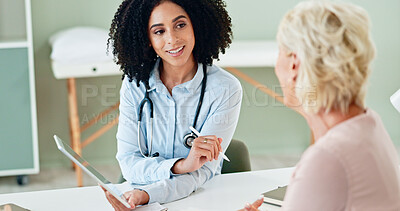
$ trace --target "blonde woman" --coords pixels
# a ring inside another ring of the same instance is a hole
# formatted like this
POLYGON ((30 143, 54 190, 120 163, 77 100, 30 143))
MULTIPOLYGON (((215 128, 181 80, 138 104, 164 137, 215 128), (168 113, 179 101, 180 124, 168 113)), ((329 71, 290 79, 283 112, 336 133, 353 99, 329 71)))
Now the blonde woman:
MULTIPOLYGON (((390 138, 378 114, 365 106, 364 101, 368 77, 370 73, 370 65, 375 53, 375 49, 371 39, 369 30, 370 26, 368 16, 365 10, 353 4, 310 1, 298 4, 295 8, 287 13, 280 24, 277 37, 280 47, 280 52, 275 71, 283 90, 285 105, 300 110, 304 115, 315 136, 316 143, 308 148, 297 165, 288 187, 284 202, 283 210, 309 211, 356 210, 396 211, 400 210, 400 180, 398 155, 390 138)), ((251 204, 247 204, 243 210, 256 210, 263 202, 259 200, 251 204)))

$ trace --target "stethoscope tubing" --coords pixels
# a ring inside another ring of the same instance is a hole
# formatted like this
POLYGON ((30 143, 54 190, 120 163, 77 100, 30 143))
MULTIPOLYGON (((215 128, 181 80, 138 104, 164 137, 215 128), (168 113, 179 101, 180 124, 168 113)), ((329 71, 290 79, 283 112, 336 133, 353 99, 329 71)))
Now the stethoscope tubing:
MULTIPOLYGON (((145 95, 143 100, 141 102, 138 109, 138 128, 137 132, 138 138, 137 136, 138 147, 140 152, 143 157, 156 157, 151 154, 152 150, 153 134, 153 118, 154 116, 153 103, 149 96, 150 88, 148 83, 145 83, 146 89, 145 95), (149 120, 150 128, 150 142, 148 148, 148 153, 147 155, 143 153, 140 140, 141 123, 143 110, 146 103, 149 103, 150 109, 150 122, 149 120)), ((192 128, 195 128, 203 101, 206 86, 207 78, 207 67, 204 63, 203 66, 203 72, 204 74, 202 83, 201 92, 195 115, 195 117, 192 128)), ((184 145, 190 148, 192 146, 188 144, 186 139, 184 138, 184 145)), ((189 135, 193 136, 194 138, 198 137, 195 134, 191 133, 190 133, 184 137, 189 135)), ((159 153, 154 153, 157 154, 159 153)))
POLYGON ((153 129, 153 120, 154 114, 153 103, 149 96, 149 91, 150 89, 148 84, 146 84, 146 90, 144 99, 141 102, 139 106, 138 117, 138 138, 137 138, 139 150, 141 154, 144 157, 148 157, 153 155, 151 153, 152 149, 153 129), (144 107, 146 103, 149 103, 150 109, 150 122, 149 120, 150 126, 150 142, 148 152, 149 153, 147 156, 143 153, 142 148, 140 144, 140 137, 142 114, 144 107))

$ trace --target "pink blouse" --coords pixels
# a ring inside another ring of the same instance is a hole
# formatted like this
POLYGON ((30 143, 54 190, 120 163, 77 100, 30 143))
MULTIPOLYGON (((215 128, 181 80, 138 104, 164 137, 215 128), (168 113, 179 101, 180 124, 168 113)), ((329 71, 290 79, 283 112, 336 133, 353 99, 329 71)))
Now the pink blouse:
POLYGON ((352 118, 341 123, 332 128, 312 146, 308 148, 297 165, 288 187, 283 206, 284 210, 309 211, 331 211, 335 210, 368 211, 400 211, 400 184, 399 161, 397 152, 377 113, 368 108, 365 113, 352 118))

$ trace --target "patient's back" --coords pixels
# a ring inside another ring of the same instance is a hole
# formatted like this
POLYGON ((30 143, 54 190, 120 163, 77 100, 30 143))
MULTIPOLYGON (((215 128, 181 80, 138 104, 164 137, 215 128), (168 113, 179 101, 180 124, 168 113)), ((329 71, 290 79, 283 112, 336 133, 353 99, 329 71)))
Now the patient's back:
POLYGON ((284 210, 304 210, 308 211, 319 210, 355 210, 400 211, 400 179, 398 154, 378 115, 369 108, 365 113, 352 118, 333 127, 329 131, 304 153, 294 173, 285 197, 284 210))

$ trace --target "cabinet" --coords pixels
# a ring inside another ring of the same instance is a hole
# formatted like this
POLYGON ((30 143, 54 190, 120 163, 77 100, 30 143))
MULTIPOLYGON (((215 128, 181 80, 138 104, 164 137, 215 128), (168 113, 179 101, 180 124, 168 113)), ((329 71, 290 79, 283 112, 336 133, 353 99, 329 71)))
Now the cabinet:
POLYGON ((21 175, 34 174, 39 172, 38 144, 37 131, 36 105, 34 75, 32 35, 31 12, 30 0, 0 0, 0 101, 0 176, 17 175, 19 183, 24 183, 21 179, 21 175))

